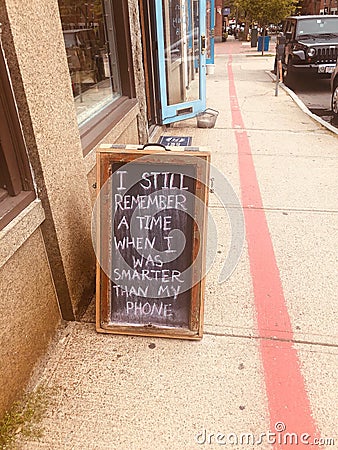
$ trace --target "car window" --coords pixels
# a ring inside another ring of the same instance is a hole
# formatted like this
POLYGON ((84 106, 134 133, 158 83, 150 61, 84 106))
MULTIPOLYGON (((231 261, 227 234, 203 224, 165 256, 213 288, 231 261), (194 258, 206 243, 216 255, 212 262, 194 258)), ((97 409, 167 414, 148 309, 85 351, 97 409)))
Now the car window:
POLYGON ((284 31, 283 29, 284 34, 289 33, 293 34, 292 35, 292 39, 294 37, 295 23, 293 20, 287 20, 284 26, 284 31))
POLYGON ((290 21, 286 21, 284 24, 283 30, 284 34, 288 31, 290 25, 290 21))
POLYGON ((333 33, 338 35, 338 17, 336 18, 326 18, 308 19, 300 20, 298 24, 297 31, 297 35, 300 36, 306 34, 324 34, 333 33))

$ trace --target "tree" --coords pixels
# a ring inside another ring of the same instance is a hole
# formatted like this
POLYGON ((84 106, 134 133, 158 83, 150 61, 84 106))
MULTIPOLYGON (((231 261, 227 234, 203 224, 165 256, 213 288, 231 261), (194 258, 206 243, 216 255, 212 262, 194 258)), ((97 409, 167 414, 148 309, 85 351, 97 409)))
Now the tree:
POLYGON ((236 0, 237 6, 246 12, 246 15, 250 17, 254 21, 258 22, 261 27, 265 27, 271 23, 279 23, 279 22, 295 12, 298 0, 236 0))
MULTIPOLYGON (((252 22, 257 22, 259 26, 263 29, 263 39, 264 39, 266 27, 271 23, 277 24, 287 17, 295 12, 299 0, 236 0, 235 3, 238 8, 243 11, 246 18, 247 19, 252 22)), ((263 52, 264 50, 264 44, 263 46, 263 52)))

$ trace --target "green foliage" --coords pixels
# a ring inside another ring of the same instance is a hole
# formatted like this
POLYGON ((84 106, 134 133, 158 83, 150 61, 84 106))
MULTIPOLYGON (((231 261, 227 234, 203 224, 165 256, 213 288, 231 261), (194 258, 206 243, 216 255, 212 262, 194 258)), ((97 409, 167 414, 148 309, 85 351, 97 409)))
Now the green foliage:
POLYGON ((21 400, 13 404, 12 408, 6 412, 0 423, 0 450, 11 450, 16 448, 16 444, 20 438, 25 438, 36 439, 41 437, 43 431, 41 427, 41 421, 43 416, 48 408, 51 392, 45 388, 41 387, 36 390, 37 391, 25 394, 21 400))
POLYGON ((298 3, 298 0, 235 0, 235 3, 238 8, 243 11, 244 16, 254 22, 258 22, 259 26, 264 27, 271 23, 278 23, 296 11, 296 7, 298 3))

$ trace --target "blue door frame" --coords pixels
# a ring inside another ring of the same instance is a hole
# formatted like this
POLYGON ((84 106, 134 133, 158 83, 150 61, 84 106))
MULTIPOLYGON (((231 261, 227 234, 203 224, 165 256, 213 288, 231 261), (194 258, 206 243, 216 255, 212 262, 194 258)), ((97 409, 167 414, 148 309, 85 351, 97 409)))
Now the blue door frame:
POLYGON ((210 19, 209 25, 210 25, 208 30, 207 30, 209 42, 208 43, 209 54, 209 58, 206 59, 206 64, 214 64, 214 50, 215 40, 214 36, 215 30, 215 0, 209 0, 208 3, 209 3, 210 11, 206 11, 208 12, 206 13, 210 15, 209 21, 210 19))
MULTIPOLYGON (((161 107, 161 124, 167 124, 194 117, 199 113, 206 109, 206 51, 205 47, 206 37, 206 0, 181 0, 179 14, 186 31, 187 32, 178 43, 180 46, 182 39, 188 49, 192 47, 194 38, 199 40, 199 54, 193 54, 195 75, 198 77, 198 98, 188 101, 184 101, 174 104, 169 104, 168 95, 168 78, 166 70, 168 62, 166 64, 166 53, 167 53, 167 58, 171 58, 172 49, 168 52, 166 52, 165 46, 164 16, 163 5, 163 0, 155 0, 156 23, 158 46, 158 59, 159 87, 161 107), (198 6, 198 28, 192 29, 191 13, 193 15, 193 2, 198 6)), ((183 87, 189 90, 189 85, 183 87)), ((180 57, 184 59, 184 52, 180 57)), ((173 26, 170 22, 169 26, 173 26)))

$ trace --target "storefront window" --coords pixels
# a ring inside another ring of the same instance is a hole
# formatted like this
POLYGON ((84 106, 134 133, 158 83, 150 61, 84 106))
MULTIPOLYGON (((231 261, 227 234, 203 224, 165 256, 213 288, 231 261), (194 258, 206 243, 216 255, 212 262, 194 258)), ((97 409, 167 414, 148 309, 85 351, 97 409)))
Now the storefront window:
POLYGON ((71 81, 78 122, 79 126, 83 125, 110 104, 122 96, 119 72, 119 65, 116 48, 112 4, 107 0, 95 0, 91 1, 77 0, 58 0, 61 19, 71 81))
POLYGON ((4 55, 2 47, 0 42, 0 230, 10 223, 20 212, 34 200, 36 196, 34 190, 24 137, 22 133, 22 128, 12 87, 10 76, 4 55))

